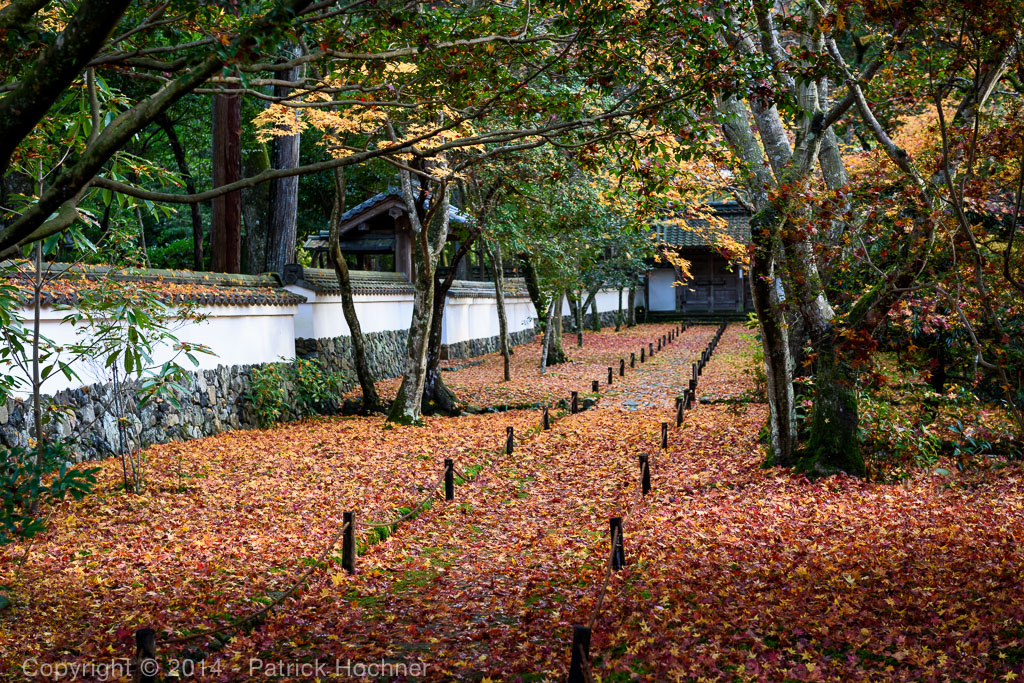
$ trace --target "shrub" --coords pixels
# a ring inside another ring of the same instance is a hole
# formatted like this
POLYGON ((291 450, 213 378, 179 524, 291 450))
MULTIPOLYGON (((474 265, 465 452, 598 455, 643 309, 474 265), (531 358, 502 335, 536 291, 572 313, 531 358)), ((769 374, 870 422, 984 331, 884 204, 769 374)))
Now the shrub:
POLYGON ((912 469, 936 465, 940 454, 941 440, 918 415, 902 406, 894 405, 886 400, 876 398, 869 393, 864 392, 859 395, 858 406, 860 421, 859 437, 863 451, 876 471, 886 477, 900 477, 909 473, 912 469))
POLYGON ((0 455, 0 541, 0 545, 31 537, 45 530, 46 517, 39 517, 39 508, 44 505, 51 505, 59 502, 69 495, 77 500, 90 493, 95 482, 98 468, 80 469, 69 469, 70 458, 65 445, 60 442, 50 442, 31 449, 16 447, 0 455))
POLYGON ((258 424, 264 426, 289 419, 297 419, 313 415, 331 414, 337 409, 343 377, 340 373, 328 372, 319 359, 304 359, 296 358, 293 362, 268 364, 256 368, 252 371, 250 399, 258 424))

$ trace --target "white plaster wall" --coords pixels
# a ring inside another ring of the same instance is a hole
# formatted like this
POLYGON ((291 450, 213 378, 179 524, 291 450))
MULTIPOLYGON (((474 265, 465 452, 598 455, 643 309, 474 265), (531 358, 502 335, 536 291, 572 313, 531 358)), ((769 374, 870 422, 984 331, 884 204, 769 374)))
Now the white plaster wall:
POLYGON ((649 292, 651 300, 649 310, 654 311, 674 311, 676 294, 673 284, 675 280, 674 269, 656 269, 649 272, 649 292))
MULTIPOLYGON (((500 334, 496 300, 492 297, 473 297, 449 298, 445 306, 445 313, 443 319, 442 344, 452 344, 469 340, 493 337, 500 334)), ((505 301, 507 322, 509 333, 515 333, 533 326, 535 321, 535 314, 531 300, 527 297, 507 297, 505 301)))
MULTIPOLYGON (((598 291, 595 297, 599 313, 613 312, 618 310, 618 289, 604 289, 598 291)), ((564 316, 571 316, 571 311, 567 297, 564 298, 562 307, 564 316)), ((628 290, 624 289, 622 295, 623 314, 625 315, 628 304, 628 290)), ((638 288, 637 293, 637 306, 641 306, 642 288, 638 288)), ((588 315, 593 311, 588 307, 585 313, 588 315)))
MULTIPOLYGON (((449 298, 446 303, 443 321, 442 343, 447 344, 499 335, 499 327, 495 296, 485 296, 449 298)), ((299 338, 320 339, 348 336, 350 332, 342 310, 340 295, 322 295, 296 285, 289 285, 286 289, 307 298, 308 303, 299 304, 295 318, 295 336, 299 338)), ((353 297, 357 315, 364 333, 408 329, 412 319, 413 297, 409 295, 357 295, 353 297)), ((507 297, 505 302, 510 334, 534 326, 536 316, 531 300, 527 297, 507 297)))
MULTIPOLYGON (((206 345, 213 354, 198 353, 194 354, 200 365, 194 366, 184 355, 178 355, 177 362, 188 370, 215 368, 219 365, 253 364, 277 361, 282 358, 292 358, 295 354, 295 333, 294 322, 297 311, 297 305, 281 306, 211 306, 200 308, 197 313, 207 316, 203 321, 172 324, 170 331, 179 341, 206 345)), ((106 358, 70 359, 65 355, 65 360, 78 376, 79 380, 70 380, 59 373, 48 378, 43 386, 44 393, 48 393, 109 380, 103 365, 106 358)), ((62 322, 67 312, 44 306, 41 312, 40 334, 59 346, 80 342, 84 338, 72 325, 62 322)), ((175 358, 176 352, 169 344, 156 347, 152 355, 154 364, 161 364, 175 358)), ((30 325, 31 312, 26 310, 20 316, 30 325)), ((23 396, 30 392, 20 390, 14 395, 23 396)), ((2 372, 11 372, 10 368, 4 367, 2 372)))
MULTIPOLYGON (((343 313, 340 294, 334 295, 319 294, 296 285, 290 285, 285 288, 307 298, 307 303, 299 304, 295 319, 295 337, 306 339, 323 339, 350 335, 350 330, 343 313)), ((366 333, 408 329, 412 318, 413 298, 411 294, 403 295, 353 295, 353 301, 362 331, 366 333)))

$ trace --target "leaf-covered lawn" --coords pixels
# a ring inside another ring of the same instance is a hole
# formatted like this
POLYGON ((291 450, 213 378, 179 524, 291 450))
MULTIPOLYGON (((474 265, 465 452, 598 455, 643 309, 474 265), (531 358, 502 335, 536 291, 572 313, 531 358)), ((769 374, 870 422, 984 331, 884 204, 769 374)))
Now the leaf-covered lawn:
MULTIPOLYGON (((767 409, 762 404, 701 405, 670 433, 668 450, 658 448, 660 422, 674 419, 674 397, 686 386, 690 365, 714 330, 693 327, 659 355, 602 390, 601 403, 525 439, 510 457, 492 452, 510 423, 521 433, 538 424, 535 410, 431 420, 428 428, 382 429, 373 419, 323 420, 151 449, 149 494, 132 499, 112 492, 117 468, 107 462, 105 494, 55 513, 53 530, 38 542, 17 585, 18 604, 0 617, 0 649, 7 671, 28 654, 88 661, 107 650, 127 655, 133 628, 149 623, 165 631, 199 626, 218 611, 240 612, 259 605, 245 600, 279 590, 337 528, 345 508, 372 518, 419 499, 417 484, 436 481, 442 457, 456 456, 461 470, 488 461, 473 480, 457 486, 455 503, 440 503, 363 552, 351 577, 333 561, 314 575, 310 585, 252 630, 241 632, 206 660, 227 680, 250 680, 249 661, 400 662, 426 664, 426 680, 561 680, 568 670, 570 626, 589 621, 607 558, 609 516, 624 515, 626 569, 613 575, 592 639, 593 670, 598 680, 834 680, 1011 680, 1024 673, 1024 551, 1024 472, 1019 465, 948 475, 919 474, 902 484, 875 484, 837 477, 811 483, 782 469, 762 469, 764 454, 757 437, 767 409), (653 494, 640 498, 637 454, 652 456, 653 494)), ((748 389, 749 336, 733 325, 701 378, 701 393, 737 396, 748 389)), ((14 550, 8 550, 0 584, 11 582, 14 550)), ((479 368, 501 368, 494 357, 479 368)))

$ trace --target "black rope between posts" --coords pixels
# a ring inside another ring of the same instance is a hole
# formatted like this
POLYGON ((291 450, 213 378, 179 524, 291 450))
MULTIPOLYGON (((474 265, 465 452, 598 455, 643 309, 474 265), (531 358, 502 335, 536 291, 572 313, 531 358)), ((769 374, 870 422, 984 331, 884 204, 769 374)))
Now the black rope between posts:
MULTIPOLYGON (((293 595, 321 565, 350 527, 351 522, 345 522, 332 537, 315 561, 287 590, 259 610, 237 618, 221 626, 202 630, 195 633, 162 641, 167 645, 177 645, 235 630, 246 624, 260 619, 293 595)), ((620 531, 618 526, 612 534, 611 548, 596 605, 587 628, 592 628, 599 615, 610 579, 620 531)), ((406 513, 389 522, 365 521, 362 525, 373 529, 394 526, 410 519, 420 511, 439 489, 445 478, 443 474, 421 501, 406 513)), ((513 443, 523 443, 533 435, 530 431, 524 434, 513 434, 513 443)), ((587 658, 583 657, 585 678, 589 681, 593 681, 587 658)), ((461 470, 457 472, 464 481, 471 481, 461 470)))
POLYGON ((219 627, 205 630, 192 634, 163 641, 164 644, 173 645, 186 643, 197 639, 235 630, 244 624, 258 619, 265 615, 278 606, 295 593, 298 588, 305 583, 315 570, 319 568, 330 552, 348 529, 350 523, 346 522, 335 534, 314 563, 285 592, 261 609, 219 627))
POLYGON ((619 537, 619 529, 617 526, 612 535, 611 548, 608 558, 605 574, 598 594, 598 598, 587 627, 592 630, 599 615, 613 568, 613 563, 619 537))
POLYGON ((390 527, 412 518, 415 514, 419 512, 438 490, 444 480, 443 473, 441 477, 429 491, 424 499, 406 513, 390 522, 374 522, 372 521, 360 522, 361 525, 371 528, 375 528, 390 527))
POLYGON ((581 669, 586 683, 594 683, 594 677, 590 665, 589 658, 581 644, 577 647, 580 657, 581 669))

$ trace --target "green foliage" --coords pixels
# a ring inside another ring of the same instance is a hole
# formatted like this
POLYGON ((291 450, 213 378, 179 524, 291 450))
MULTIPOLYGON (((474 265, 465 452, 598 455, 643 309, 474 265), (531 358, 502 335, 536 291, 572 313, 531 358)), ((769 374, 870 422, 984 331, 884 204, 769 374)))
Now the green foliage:
POLYGON ((191 238, 181 238, 173 240, 162 246, 151 247, 148 251, 151 265, 156 268, 177 269, 191 269, 193 265, 193 243, 191 238))
POLYGON ((18 447, 4 453, 0 465, 0 481, 4 482, 0 488, 0 545, 31 537, 45 530, 46 518, 39 515, 40 506, 58 504, 68 495, 77 500, 91 492, 96 480, 98 468, 80 469, 71 469, 67 466, 70 460, 66 446, 60 442, 48 442, 31 449, 18 447))
POLYGON ((759 331, 760 327, 756 314, 750 313, 744 325, 752 334, 751 352, 749 356, 748 367, 743 371, 753 380, 753 387, 750 391, 754 400, 767 402, 767 375, 763 347, 761 343, 759 331))
POLYGON ((273 424, 283 419, 287 409, 287 391, 285 381, 285 364, 275 363, 261 366, 253 369, 250 380, 250 399, 252 407, 259 425, 266 426, 273 424))
POLYGON ((340 399, 340 390, 344 377, 339 373, 328 372, 319 359, 305 359, 297 358, 290 362, 268 364, 253 369, 250 382, 251 388, 249 398, 258 423, 263 427, 282 421, 315 415, 330 414, 334 412, 340 399))
POLYGON ((940 453, 941 441, 916 414, 868 392, 861 392, 858 397, 858 406, 860 419, 859 440, 863 451, 871 463, 871 469, 878 473, 884 473, 887 478, 908 476, 912 469, 936 465, 940 453))
POLYGON ((292 407, 301 416, 320 414, 325 414, 334 410, 340 397, 340 386, 343 378, 339 373, 329 373, 319 359, 303 359, 297 358, 289 367, 292 392, 292 407))

